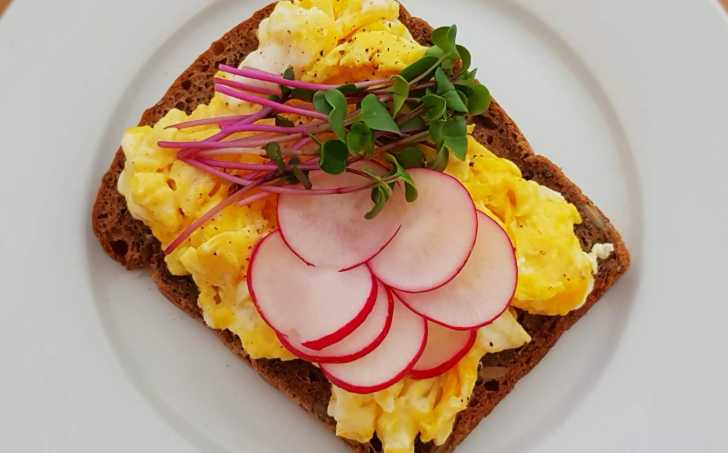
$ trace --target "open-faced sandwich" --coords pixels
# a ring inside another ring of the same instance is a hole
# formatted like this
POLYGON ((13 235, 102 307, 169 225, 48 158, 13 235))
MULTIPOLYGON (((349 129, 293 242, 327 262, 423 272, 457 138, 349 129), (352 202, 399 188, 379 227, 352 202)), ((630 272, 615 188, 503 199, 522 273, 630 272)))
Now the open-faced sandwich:
POLYGON ((167 299, 208 325, 231 350, 242 357, 269 382, 328 425, 356 451, 412 452, 451 451, 544 355, 564 331, 583 315, 629 266, 629 253, 607 218, 549 160, 532 152, 525 138, 477 78, 468 50, 457 44, 456 26, 433 29, 392 0, 293 0, 268 6, 215 42, 174 83, 162 100, 143 114, 139 126, 129 129, 100 187, 93 212, 93 228, 107 253, 129 269, 147 268, 167 299))

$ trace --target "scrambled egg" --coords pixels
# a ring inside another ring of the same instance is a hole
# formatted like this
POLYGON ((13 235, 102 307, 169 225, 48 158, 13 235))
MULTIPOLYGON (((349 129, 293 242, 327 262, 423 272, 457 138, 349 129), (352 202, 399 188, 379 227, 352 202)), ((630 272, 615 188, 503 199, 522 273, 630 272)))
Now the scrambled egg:
MULTIPOLYGON (((582 305, 593 284, 597 257, 603 258, 611 252, 609 245, 599 245, 590 255, 582 251, 572 228, 581 221, 577 210, 557 193, 522 178, 515 164, 497 157, 471 138, 466 162, 453 161, 447 170, 466 185, 477 205, 504 225, 516 246, 520 276, 514 304, 533 313, 564 314, 582 305)), ((293 65, 298 78, 311 81, 336 83, 391 76, 421 57, 426 50, 414 41, 406 28, 398 20, 399 6, 394 0, 299 0, 279 2, 271 16, 262 22, 259 29, 260 49, 250 54, 242 64, 278 73, 293 65)), ((387 453, 412 452, 416 437, 442 445, 452 431, 455 416, 467 406, 478 372, 478 364, 483 355, 521 346, 531 340, 509 310, 491 325, 480 330, 476 344, 455 368, 438 377, 422 380, 405 379, 385 390, 369 395, 356 395, 334 387, 328 412, 337 420, 337 435, 366 443, 376 433, 387 453)), ((181 230, 225 198, 230 185, 176 160, 176 151, 158 148, 158 140, 198 141, 218 132, 217 126, 203 126, 182 130, 166 127, 179 122, 207 117, 251 113, 256 107, 216 95, 208 105, 201 105, 190 115, 174 109, 155 125, 128 129, 122 143, 127 162, 117 185, 134 217, 144 221, 164 246, 173 240, 181 230)), ((246 207, 229 207, 199 229, 165 260, 174 275, 191 275, 200 290, 198 302, 209 327, 234 331, 252 358, 294 359, 258 314, 248 294, 245 279, 250 250, 258 239, 275 228, 274 201, 261 201, 246 207)))
POLYGON ((398 21, 399 4, 392 0, 300 0, 295 2, 280 1, 271 15, 261 23, 258 32, 259 48, 245 59, 243 65, 278 73, 292 66, 298 78, 308 81, 334 83, 387 77, 399 73, 404 67, 420 58, 426 50, 413 39, 405 26, 398 21))
POLYGON ((500 220, 515 245, 519 274, 518 283, 513 304, 532 313, 548 315, 563 315, 583 305, 594 285, 594 275, 597 271, 597 258, 603 258, 610 245, 597 245, 592 253, 584 252, 574 232, 574 225, 581 223, 582 219, 575 206, 565 200, 562 195, 533 181, 528 181, 523 178, 520 170, 513 162, 496 156, 471 136, 469 140, 468 153, 465 161, 451 160, 448 171, 465 185, 479 209, 486 209, 500 220))

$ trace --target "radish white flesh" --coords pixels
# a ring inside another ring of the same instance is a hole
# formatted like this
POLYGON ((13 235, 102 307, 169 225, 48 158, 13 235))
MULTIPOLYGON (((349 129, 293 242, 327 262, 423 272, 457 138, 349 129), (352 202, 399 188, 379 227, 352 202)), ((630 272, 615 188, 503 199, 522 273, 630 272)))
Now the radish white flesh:
POLYGON ((414 292, 428 291, 444 285, 455 277, 468 259, 474 244, 477 233, 477 221, 476 210, 470 195, 462 184, 453 177, 427 169, 415 169, 408 171, 413 179, 418 192, 418 199, 413 203, 408 204, 403 217, 401 230, 387 246, 368 263, 375 275, 386 285, 403 291, 414 292))
POLYGON ((419 358, 425 346, 427 335, 427 325, 425 320, 411 311, 399 302, 395 302, 394 313, 391 327, 383 342, 375 349, 365 356, 352 362, 340 364, 321 364, 321 368, 331 382, 344 389, 354 393, 371 393, 385 388, 395 383, 401 379, 408 373, 419 358))
POLYGON ((478 235, 474 249, 464 268, 451 282, 441 288, 428 292, 415 294, 403 292, 397 293, 401 300, 417 313, 430 320, 453 329, 473 329, 488 324, 498 317, 508 306, 513 296, 517 281, 517 265, 513 246, 508 236, 498 223, 485 214, 478 212, 478 235))
MULTIPOLYGON (((371 208, 371 190, 361 190, 353 193, 332 195, 285 194, 280 196, 278 203, 278 220, 284 240, 291 250, 308 263, 318 266, 332 267, 336 269, 349 269, 367 261, 377 254, 398 233, 404 201, 402 197, 394 197, 381 213, 373 219, 367 220, 364 216, 371 208)), ((309 177, 314 188, 319 189, 362 186, 370 182, 368 178, 348 172, 340 175, 331 175, 320 171, 310 172, 309 177)), ((355 170, 367 170, 383 174, 384 169, 378 164, 366 160, 352 165, 355 170)))
POLYGON ((372 310, 377 294, 377 282, 365 265, 346 272, 340 272, 330 268, 320 268, 307 265, 291 252, 282 240, 280 233, 276 231, 262 239, 253 251, 248 274, 248 285, 251 296, 261 316, 275 331, 297 343, 313 349, 320 349, 340 341, 362 324, 372 310))
POLYGON ((424 379, 440 375, 447 371, 456 365, 460 359, 466 355, 476 340, 477 330, 463 331, 450 329, 431 322, 428 325, 428 337, 424 352, 419 359, 410 372, 410 376, 416 379, 424 379))
POLYGON ((341 341, 319 351, 308 348, 300 344, 293 344, 288 338, 278 335, 285 348, 300 358, 311 362, 328 363, 341 363, 350 362, 364 356, 378 346, 383 340, 387 334, 391 325, 394 305, 394 298, 391 292, 379 283, 378 294, 374 307, 364 323, 341 341))

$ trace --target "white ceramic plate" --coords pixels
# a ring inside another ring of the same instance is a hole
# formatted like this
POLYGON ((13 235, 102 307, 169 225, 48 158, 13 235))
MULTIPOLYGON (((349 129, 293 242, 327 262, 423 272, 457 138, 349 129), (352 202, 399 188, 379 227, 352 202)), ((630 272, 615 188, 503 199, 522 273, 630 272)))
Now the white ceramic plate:
MULTIPOLYGON (((726 368, 723 331, 728 314, 725 254, 728 250, 728 181, 728 20, 712 1, 459 0, 451 2, 410 0, 409 9, 434 24, 457 23, 481 70, 480 74, 538 151, 552 157, 608 214, 623 233, 635 259, 631 270, 465 442, 460 451, 519 452, 725 451, 726 368)), ((160 97, 169 84, 210 42, 265 3, 255 0, 124 2, 17 0, 0 20, 0 124, 3 166, 0 175, 0 278, 2 282, 0 404, 2 451, 115 452, 345 451, 341 443, 277 392, 273 391, 200 326, 163 300, 145 274, 124 272, 101 252, 89 228, 89 209, 100 177, 111 159, 124 128, 135 124, 140 112, 160 97)))

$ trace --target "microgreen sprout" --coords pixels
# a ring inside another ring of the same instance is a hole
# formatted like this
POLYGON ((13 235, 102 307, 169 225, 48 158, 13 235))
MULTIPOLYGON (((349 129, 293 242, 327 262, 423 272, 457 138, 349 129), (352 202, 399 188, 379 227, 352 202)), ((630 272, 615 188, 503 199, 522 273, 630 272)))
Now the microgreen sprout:
POLYGON ((229 197, 183 231, 164 251, 170 253, 187 239, 201 224, 232 204, 241 205, 263 199, 271 194, 328 195, 371 190, 372 208, 365 216, 372 219, 383 210, 395 190, 404 190, 407 201, 412 202, 417 198, 417 189, 407 169, 424 167, 443 172, 452 156, 463 161, 467 151, 467 120, 486 111, 491 101, 490 93, 476 78, 476 70, 471 69, 471 53, 456 42, 457 28, 453 26, 433 30, 432 44, 423 57, 390 78, 356 82, 344 85, 314 83, 298 80, 292 67, 279 75, 248 67, 238 68, 221 64, 219 68, 226 76, 213 79, 216 92, 238 100, 262 106, 258 112, 247 115, 235 115, 186 121, 168 127, 180 129, 213 125, 220 131, 205 140, 191 142, 159 141, 159 147, 178 150, 179 159, 236 186, 229 197), (355 173, 362 177, 362 185, 321 189, 313 186, 307 174, 315 169, 331 174, 355 173), (353 163, 362 159, 373 159, 389 168, 384 175, 349 168, 353 163), (254 163, 228 159, 244 155, 257 156, 254 163), (263 119, 273 120, 262 125, 257 122, 263 119), (240 139, 239 133, 249 134, 240 139))

